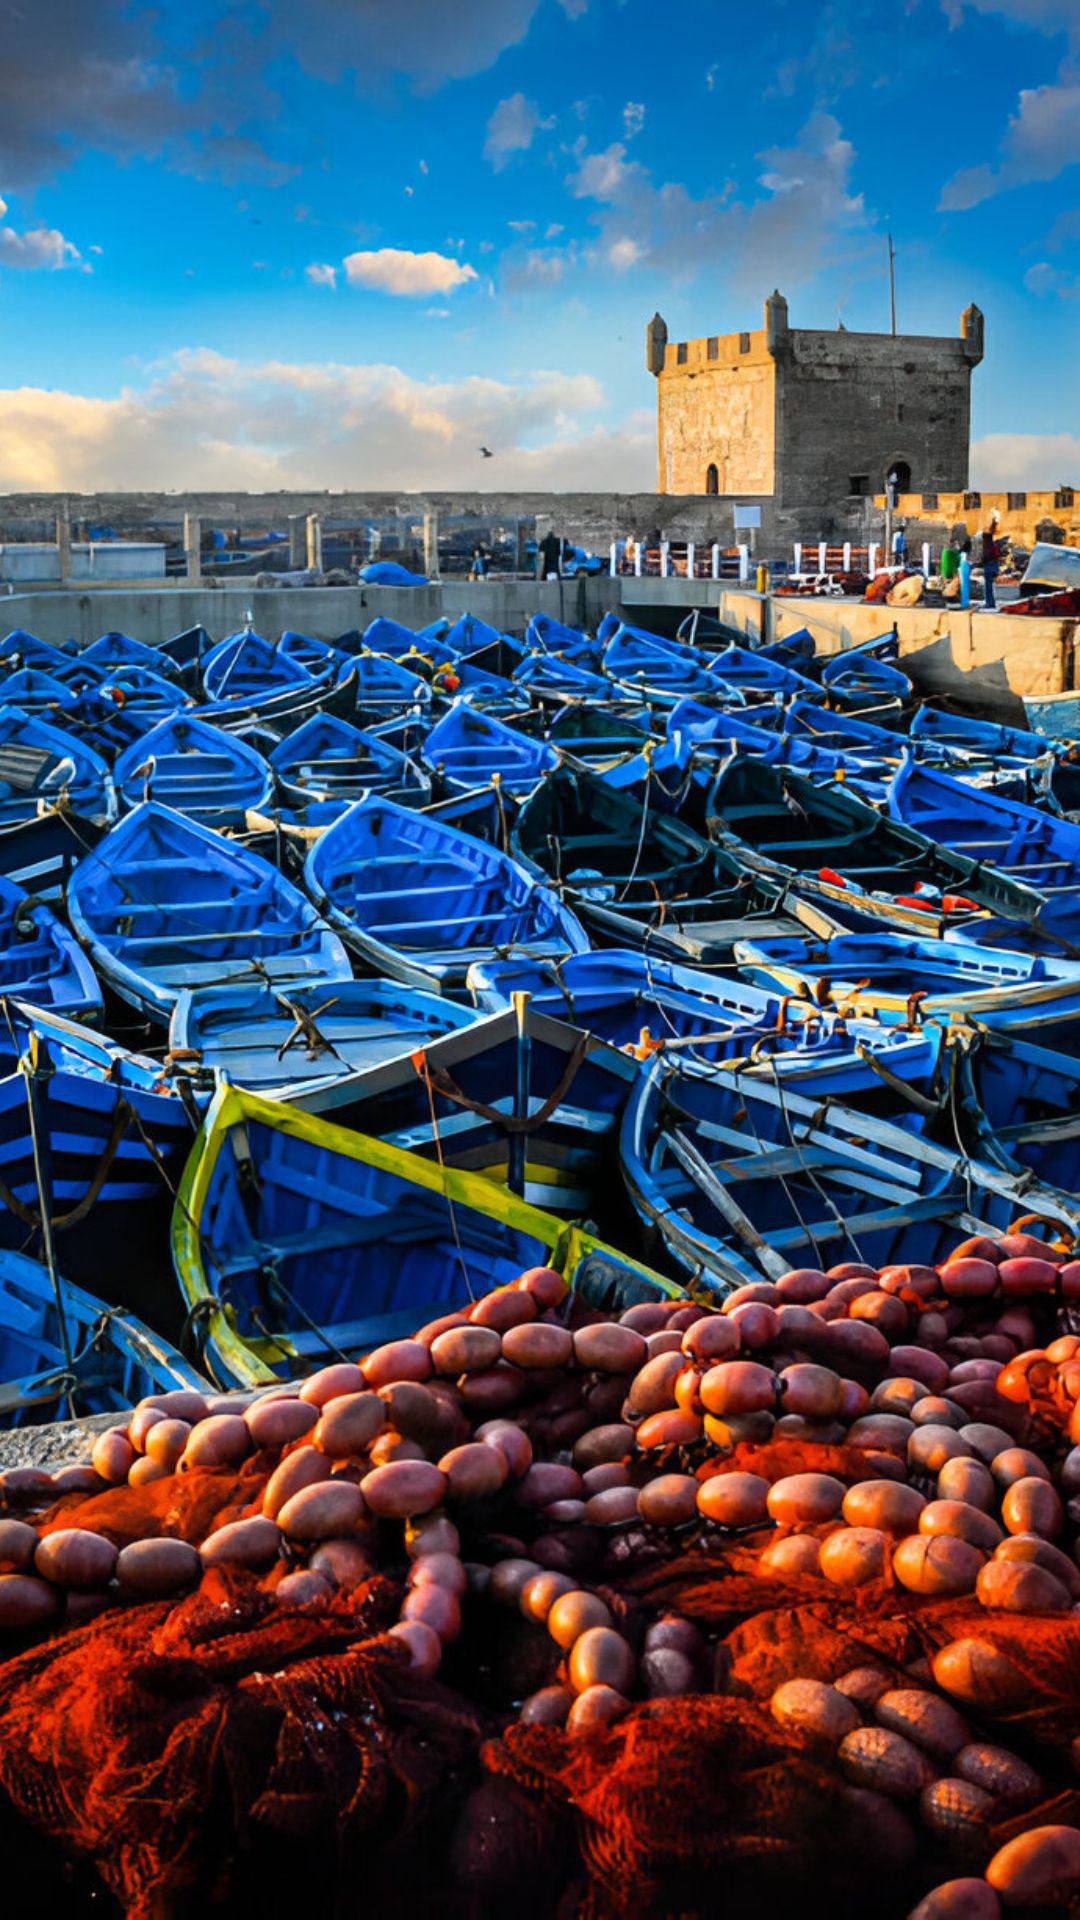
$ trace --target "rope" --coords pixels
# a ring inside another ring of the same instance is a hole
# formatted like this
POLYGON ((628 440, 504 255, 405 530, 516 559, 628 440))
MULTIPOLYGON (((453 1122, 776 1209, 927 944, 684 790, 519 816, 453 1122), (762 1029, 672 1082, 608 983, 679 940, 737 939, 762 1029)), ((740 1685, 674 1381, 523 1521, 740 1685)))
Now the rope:
POLYGON ((577 1039, 558 1083, 536 1112, 530 1116, 516 1116, 507 1114, 465 1094, 447 1070, 437 1065, 433 1068, 425 1052, 421 1049, 410 1056, 411 1063, 428 1088, 430 1098, 432 1090, 455 1104, 472 1112, 509 1135, 527 1136, 539 1130, 559 1107, 569 1090, 588 1051, 590 1035, 582 1030, 577 1039))
MULTIPOLYGON (((32 1067, 24 1055, 20 1060, 20 1071, 24 1072, 33 1153, 34 1169, 41 1209, 41 1223, 46 1265, 53 1294, 66 1373, 73 1377, 73 1353, 61 1288, 56 1267, 50 1213, 46 1200, 46 1185, 43 1155, 38 1131, 34 1089, 31 1083, 32 1067)), ((69 1418, 76 1419, 74 1388, 70 1385, 66 1394, 69 1418)))
MULTIPOLYGON (((430 1072, 426 1056, 421 1052, 419 1056, 421 1067, 417 1069, 424 1081, 428 1099, 433 1141, 440 1170, 445 1174, 446 1169, 430 1072)), ((443 1188, 458 1259, 470 1298, 475 1301, 476 1295, 459 1232, 454 1204, 448 1189, 443 1188)), ((416 1067, 417 1056, 413 1055, 413 1063, 416 1067)))

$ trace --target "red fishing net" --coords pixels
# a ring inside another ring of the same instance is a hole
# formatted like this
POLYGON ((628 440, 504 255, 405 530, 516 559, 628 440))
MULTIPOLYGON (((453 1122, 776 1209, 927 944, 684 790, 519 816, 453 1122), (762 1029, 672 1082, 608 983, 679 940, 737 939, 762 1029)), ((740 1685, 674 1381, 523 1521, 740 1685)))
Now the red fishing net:
MULTIPOLYGON (((543 1631, 478 1599, 466 1602, 467 1631, 435 1682, 413 1676, 399 1644, 384 1636, 401 1600, 400 1566, 322 1604, 282 1608, 253 1573, 210 1571, 185 1599, 112 1606, 43 1640, 0 1666, 0 1784, 21 1821, 91 1868, 132 1920, 244 1913, 299 1900, 329 1916, 441 1914, 476 1920, 512 1905, 518 1915, 616 1920, 770 1914, 795 1901, 803 1914, 902 1916, 933 1881, 979 1868, 1011 1827, 1008 1802, 996 1827, 963 1852, 919 1835, 892 1802, 847 1786, 833 1750, 777 1725, 767 1710, 773 1688, 795 1675, 829 1679, 871 1661, 910 1686, 912 1665, 968 1633, 1005 1650, 1027 1681, 1023 1708, 995 1715, 969 1710, 974 1731, 1027 1757, 1044 1781, 1048 1820, 1080 1817, 1072 1750, 1080 1732, 1080 1617, 988 1616, 972 1599, 928 1601, 881 1582, 847 1596, 816 1575, 778 1581, 759 1565, 767 1532, 703 1544, 650 1543, 632 1530, 600 1542, 591 1580, 632 1640, 656 1614, 674 1609, 710 1634, 713 1693, 640 1703, 620 1723, 583 1735, 513 1722, 513 1701, 553 1678, 558 1654, 543 1631)), ((256 1460, 239 1471, 195 1472, 78 1501, 77 1519, 122 1543, 156 1532, 203 1540, 214 1526, 256 1510, 266 1477, 256 1460)), ((779 1478, 810 1458, 795 1442, 741 1449, 725 1464, 779 1478)), ((55 1863, 30 1854, 25 1829, 9 1837, 8 1855, 32 1863, 40 1887, 62 1888, 55 1863)), ((815 1446, 814 1465, 865 1478, 865 1458, 815 1446)), ((72 1524, 71 1500, 55 1507, 47 1524, 72 1524)), ((79 1915, 78 1889, 64 1889, 66 1913, 79 1915)))

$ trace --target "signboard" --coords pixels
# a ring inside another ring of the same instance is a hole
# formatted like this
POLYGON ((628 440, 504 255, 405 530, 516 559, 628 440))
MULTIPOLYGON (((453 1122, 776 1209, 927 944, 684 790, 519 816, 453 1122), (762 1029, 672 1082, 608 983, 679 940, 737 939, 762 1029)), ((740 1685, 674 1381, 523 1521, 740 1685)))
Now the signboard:
POLYGON ((761 507, 753 506, 734 504, 734 528, 759 529, 761 525, 761 507))

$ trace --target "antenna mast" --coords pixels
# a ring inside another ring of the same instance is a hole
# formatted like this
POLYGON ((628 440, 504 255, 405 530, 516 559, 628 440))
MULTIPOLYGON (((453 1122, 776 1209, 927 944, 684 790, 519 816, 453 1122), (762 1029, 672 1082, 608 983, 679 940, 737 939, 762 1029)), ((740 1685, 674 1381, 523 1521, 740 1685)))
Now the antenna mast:
POLYGON ((894 338, 897 332, 896 310, 895 275, 894 269, 895 253, 891 232, 887 237, 888 245, 889 278, 891 321, 891 333, 894 338))

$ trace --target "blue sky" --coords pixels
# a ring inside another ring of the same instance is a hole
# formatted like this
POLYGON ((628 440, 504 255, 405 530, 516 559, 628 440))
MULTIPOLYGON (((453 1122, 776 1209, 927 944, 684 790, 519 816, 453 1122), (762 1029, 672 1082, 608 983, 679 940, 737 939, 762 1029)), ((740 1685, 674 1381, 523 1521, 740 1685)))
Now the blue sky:
POLYGON ((651 487, 654 387, 643 366, 644 323, 659 306, 675 338, 756 325, 773 284, 788 294, 793 325, 887 327, 886 231, 895 235, 901 329, 952 334, 969 299, 987 313, 987 358, 974 380, 974 478, 986 485, 1080 484, 1080 0, 845 0, 814 10, 790 0, 688 0, 669 10, 645 0, 270 0, 144 8, 102 0, 0 0, 0 487, 651 487))

